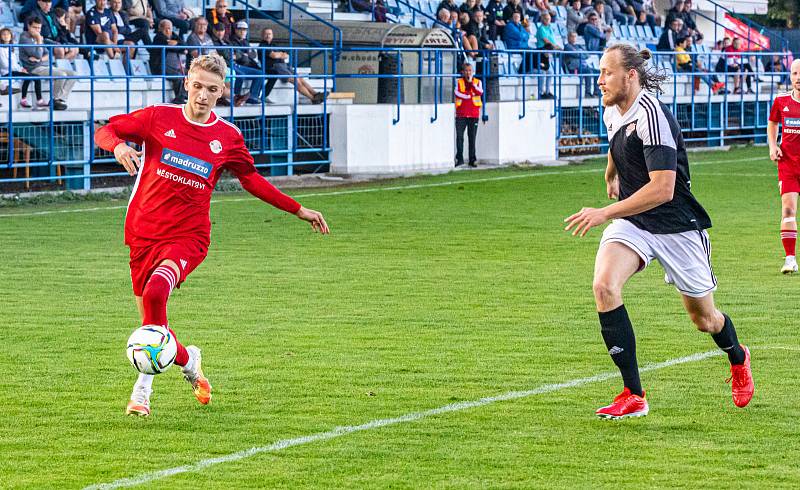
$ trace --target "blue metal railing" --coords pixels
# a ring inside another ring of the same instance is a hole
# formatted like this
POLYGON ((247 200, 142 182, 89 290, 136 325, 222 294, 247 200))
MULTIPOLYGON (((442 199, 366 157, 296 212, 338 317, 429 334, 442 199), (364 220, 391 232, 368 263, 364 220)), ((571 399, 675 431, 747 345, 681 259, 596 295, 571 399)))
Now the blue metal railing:
MULTIPOLYGON (((10 89, 0 116, 7 118, 6 152, 0 150, 0 170, 41 169, 32 178, 0 176, 0 186, 15 183, 82 179, 83 187, 89 187, 91 179, 127 176, 113 165, 111 154, 93 150, 94 122, 106 120, 110 115, 152 104, 153 89, 160 90, 158 101, 168 100, 167 82, 184 79, 182 73, 168 74, 164 62, 160 73, 147 75, 134 72, 135 60, 125 59, 127 74, 99 74, 91 62, 88 75, 55 76, 51 66, 49 75, 37 78, 46 83, 52 95, 54 82, 71 78, 88 82, 87 101, 81 102, 80 114, 54 112, 52 105, 45 111, 24 112, 14 109, 14 93, 10 89), (125 79, 125 104, 102 110, 97 105, 107 100, 101 94, 125 79), (20 147, 31 156, 20 162, 20 147), (69 166, 68 175, 57 175, 63 165, 69 166), (65 140, 63 133, 68 130, 78 134, 65 140), (135 104, 132 95, 140 96, 135 104)), ((786 64, 785 53, 720 53, 688 52, 694 64, 688 67, 678 67, 676 53, 654 52, 654 65, 673 74, 663 86, 667 93, 661 97, 675 115, 689 144, 722 145, 739 140, 764 141, 768 110, 776 91, 776 83, 787 81, 784 67, 763 69, 761 60, 776 58, 786 64), (714 72, 718 56, 727 62, 725 70, 714 72), (755 93, 733 93, 736 85, 745 92, 749 81, 755 93), (739 58, 737 71, 726 68, 739 58), (713 94, 721 85, 729 91, 713 94), (753 71, 743 71, 748 63, 753 71)), ((520 50, 487 50, 477 53, 483 64, 476 76, 484 78, 484 102, 499 100, 519 104, 519 119, 528 117, 527 102, 542 93, 549 78, 556 100, 551 114, 558 138, 557 148, 560 155, 605 152, 608 143, 602 119, 603 108, 598 96, 586 96, 584 80, 597 78, 595 64, 602 53, 520 50), (547 53, 550 67, 525 65, 531 73, 520 73, 519 65, 547 53), (565 56, 577 57, 581 68, 570 73, 563 67, 565 56), (498 60, 499 72, 489 69, 495 56, 498 60), (497 80, 496 90, 492 95, 489 82, 497 80)), ((321 81, 326 88, 337 79, 343 84, 370 79, 393 84, 396 92, 389 101, 395 106, 394 123, 400 122, 404 103, 433 104, 431 124, 442 122, 438 105, 451 104, 458 60, 465 54, 461 49, 412 48, 348 48, 288 47, 279 49, 289 52, 291 65, 294 70, 303 51, 324 51, 319 72, 307 77, 321 81), (329 75, 328 57, 335 51, 345 54, 349 51, 380 53, 400 59, 417 56, 417 73, 402 72, 398 62, 394 72, 373 74, 366 71, 329 75), (403 94, 415 85, 418 91, 417 100, 403 100, 403 94)), ((272 159, 257 166, 290 173, 297 164, 329 164, 330 145, 326 102, 312 114, 304 116, 297 91, 293 89, 291 99, 278 111, 263 98, 251 109, 220 108, 217 113, 240 124, 252 153, 272 159), (303 127, 316 125, 317 130, 310 132, 303 127)), ((300 76, 233 74, 231 89, 238 78, 261 84, 276 78, 296 78, 300 76)), ((229 59, 239 50, 253 49, 263 61, 266 48, 225 47, 229 59)), ((147 47, 158 51, 163 61, 169 51, 184 50, 188 47, 147 47)), ((106 46, 81 45, 92 54, 106 50, 106 46)), ((24 79, 7 75, 2 78, 9 86, 24 79)), ((55 45, 37 45, 52 54, 55 45)), ((16 49, 21 45, 0 45, 0 49, 16 49)))

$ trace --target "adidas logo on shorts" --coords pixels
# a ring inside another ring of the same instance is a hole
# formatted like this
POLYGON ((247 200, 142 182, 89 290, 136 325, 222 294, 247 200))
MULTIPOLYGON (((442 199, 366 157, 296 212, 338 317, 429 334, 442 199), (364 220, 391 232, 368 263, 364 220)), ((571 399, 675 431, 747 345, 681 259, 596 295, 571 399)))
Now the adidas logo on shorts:
POLYGON ((617 346, 613 346, 608 352, 612 356, 623 352, 625 350, 622 348, 617 346))

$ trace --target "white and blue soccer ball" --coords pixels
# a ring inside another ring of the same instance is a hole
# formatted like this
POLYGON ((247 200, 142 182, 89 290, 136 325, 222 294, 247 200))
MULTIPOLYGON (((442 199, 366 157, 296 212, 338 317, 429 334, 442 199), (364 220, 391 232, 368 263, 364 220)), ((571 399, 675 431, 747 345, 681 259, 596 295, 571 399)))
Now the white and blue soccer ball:
POLYGON ((177 352, 177 344, 175 338, 166 327, 155 325, 145 325, 135 330, 128 339, 127 348, 127 357, 131 363, 140 373, 154 375, 166 371, 174 362, 177 352))

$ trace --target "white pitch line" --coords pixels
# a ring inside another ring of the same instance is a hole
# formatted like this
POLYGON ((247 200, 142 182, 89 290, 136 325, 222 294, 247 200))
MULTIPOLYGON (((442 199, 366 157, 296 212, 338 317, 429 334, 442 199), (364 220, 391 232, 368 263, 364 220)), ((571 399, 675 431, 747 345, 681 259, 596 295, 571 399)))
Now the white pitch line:
MULTIPOLYGON (((199 471, 214 465, 242 460, 264 452, 273 452, 296 446, 337 438, 345 435, 419 420, 443 414, 481 407, 498 402, 509 401, 605 381, 619 376, 618 372, 609 372, 555 384, 548 384, 526 391, 515 391, 471 401, 459 402, 424 411, 410 413, 399 417, 373 420, 364 424, 338 427, 326 432, 321 432, 300 437, 281 440, 266 446, 255 447, 242 451, 199 461, 195 463, 143 474, 134 477, 118 479, 112 482, 87 486, 84 490, 107 490, 144 484, 179 474, 199 471)), ((713 350, 643 366, 639 372, 654 371, 685 363, 701 361, 714 356, 722 355, 721 351, 713 350)))
MULTIPOLYGON (((378 187, 337 191, 311 193, 294 195, 298 200, 299 198, 333 196, 366 193, 439 187, 464 184, 489 182, 520 179, 544 176, 594 173, 605 172, 604 167, 595 169, 558 171, 535 171, 525 174, 449 181, 421 184, 414 184, 398 186, 378 187)), ((49 215, 126 209, 127 205, 43 211, 36 212, 0 214, 0 218, 31 217, 49 215)), ((690 167, 721 163, 733 163, 760 160, 751 158, 728 160, 716 160, 692 163, 690 167)), ((252 201, 252 197, 244 198, 220 199, 212 199, 211 204, 252 201)))

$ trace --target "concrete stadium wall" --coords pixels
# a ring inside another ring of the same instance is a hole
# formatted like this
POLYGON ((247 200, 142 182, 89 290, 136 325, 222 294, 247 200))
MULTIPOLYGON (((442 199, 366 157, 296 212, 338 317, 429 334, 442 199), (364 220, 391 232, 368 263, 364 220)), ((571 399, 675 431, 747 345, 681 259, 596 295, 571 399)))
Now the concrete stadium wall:
MULTIPOLYGON (((388 104, 331 106, 330 141, 332 152, 330 171, 336 174, 375 174, 443 171, 453 168, 455 157, 455 113, 453 104, 439 104, 437 121, 431 122, 435 110, 432 104, 406 105, 400 106, 400 120, 396 125, 391 123, 397 114, 397 106, 388 104)), ((488 121, 479 123, 477 142, 477 155, 480 162, 498 164, 529 161, 534 162, 556 160, 556 121, 552 118, 554 101, 526 101, 525 106, 525 117, 521 118, 522 102, 487 103, 488 121)))

